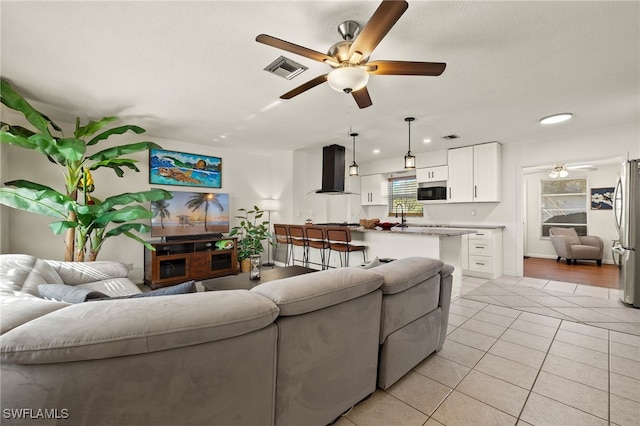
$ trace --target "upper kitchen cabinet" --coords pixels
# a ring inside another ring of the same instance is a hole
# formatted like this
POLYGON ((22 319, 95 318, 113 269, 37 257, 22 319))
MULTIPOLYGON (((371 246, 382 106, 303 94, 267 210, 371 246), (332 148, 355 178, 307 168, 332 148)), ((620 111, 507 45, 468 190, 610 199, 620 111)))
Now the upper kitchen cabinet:
POLYGON ((473 202, 473 146, 453 149, 448 150, 448 188, 449 191, 448 202, 473 202))
POLYGON ((448 168, 447 164, 442 166, 431 167, 416 169, 416 180, 418 184, 423 183, 428 183, 433 182, 444 181, 448 180, 448 168))
POLYGON ((360 180, 361 186, 360 192, 361 194, 361 205, 365 206, 372 205, 386 205, 388 202, 388 182, 386 177, 381 174, 376 174, 374 175, 369 175, 361 176, 360 180))
POLYGON ((501 169, 501 146, 498 141, 474 146, 474 163, 473 167, 474 173, 474 202, 497 202, 501 201, 500 173, 501 169))
POLYGON ((501 145, 497 142, 492 142, 473 146, 452 149, 448 150, 448 170, 449 202, 500 202, 500 196, 501 145))

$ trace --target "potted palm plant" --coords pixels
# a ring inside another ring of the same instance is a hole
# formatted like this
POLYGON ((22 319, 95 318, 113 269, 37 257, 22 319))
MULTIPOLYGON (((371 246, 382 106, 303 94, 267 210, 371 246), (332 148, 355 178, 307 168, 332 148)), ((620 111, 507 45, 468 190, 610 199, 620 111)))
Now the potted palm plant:
POLYGON ((264 250, 263 243, 266 239, 269 244, 274 245, 269 230, 269 222, 260 220, 264 212, 256 206, 251 210, 241 208, 237 210, 241 213, 235 217, 240 220, 239 225, 233 227, 229 233, 229 237, 238 236, 238 258, 241 263, 241 268, 242 272, 248 272, 250 269, 250 256, 259 256, 264 250))

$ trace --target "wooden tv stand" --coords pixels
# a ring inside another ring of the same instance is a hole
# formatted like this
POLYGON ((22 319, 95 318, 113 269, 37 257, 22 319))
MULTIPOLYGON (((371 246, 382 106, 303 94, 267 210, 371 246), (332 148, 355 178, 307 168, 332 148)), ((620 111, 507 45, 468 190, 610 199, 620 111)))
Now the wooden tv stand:
POLYGON ((200 239, 163 242, 148 242, 155 248, 155 252, 145 247, 144 258, 144 282, 153 289, 176 284, 190 280, 201 280, 230 275, 238 273, 237 244, 237 238, 214 237, 207 239, 200 239), (220 250, 216 248, 215 243, 222 240, 229 240, 233 242, 233 248, 220 250))

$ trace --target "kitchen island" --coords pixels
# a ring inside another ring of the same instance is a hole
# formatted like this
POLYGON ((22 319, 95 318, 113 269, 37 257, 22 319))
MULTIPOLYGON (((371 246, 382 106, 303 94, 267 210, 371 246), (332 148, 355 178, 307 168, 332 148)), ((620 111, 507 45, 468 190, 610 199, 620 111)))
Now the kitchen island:
POLYGON ((416 256, 429 257, 439 259, 446 263, 450 264, 456 268, 457 274, 461 274, 461 260, 460 256, 461 236, 474 232, 463 229, 420 227, 413 227, 401 228, 397 227, 387 231, 372 229, 358 228, 352 229, 352 237, 355 244, 363 244, 367 246, 368 259, 381 258, 398 258, 416 256))

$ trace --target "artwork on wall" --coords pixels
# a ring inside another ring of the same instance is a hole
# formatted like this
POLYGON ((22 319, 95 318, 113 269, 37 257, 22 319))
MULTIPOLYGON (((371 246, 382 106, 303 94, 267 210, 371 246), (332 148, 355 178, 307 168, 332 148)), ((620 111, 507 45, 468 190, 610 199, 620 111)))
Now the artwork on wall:
POLYGON ((604 188, 591 188, 591 210, 612 210, 614 193, 614 187, 606 187, 604 188))
POLYGON ((176 185, 195 187, 221 188, 221 179, 222 169, 221 158, 208 156, 156 149, 149 150, 149 184, 176 185))

